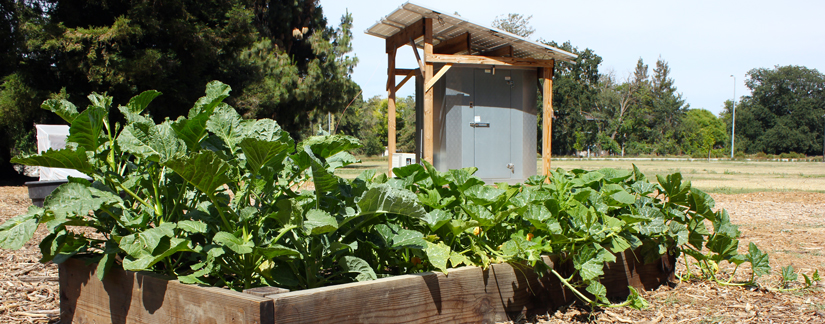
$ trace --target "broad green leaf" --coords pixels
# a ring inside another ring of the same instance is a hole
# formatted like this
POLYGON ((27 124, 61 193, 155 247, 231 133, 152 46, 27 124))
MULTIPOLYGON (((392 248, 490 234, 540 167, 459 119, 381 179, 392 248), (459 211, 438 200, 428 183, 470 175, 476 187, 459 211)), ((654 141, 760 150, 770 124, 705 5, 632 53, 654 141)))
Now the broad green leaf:
POLYGON ((654 193, 657 187, 656 185, 645 181, 639 181, 634 183, 631 186, 631 190, 637 194, 642 195, 640 196, 645 196, 649 194, 654 193))
POLYGON ((177 174, 200 190, 208 195, 212 195, 218 187, 227 183, 231 180, 227 172, 230 166, 225 162, 219 158, 217 154, 211 151, 202 151, 167 161, 165 165, 176 172, 177 174))
POLYGON ((192 109, 190 109, 188 118, 192 118, 201 114, 211 115, 212 111, 219 105, 221 104, 224 99, 228 97, 231 90, 231 87, 219 81, 211 81, 206 85, 205 96, 198 99, 192 109))
POLYGON ((479 205, 470 204, 461 206, 462 210, 469 214, 472 219, 478 222, 480 226, 485 227, 489 227, 495 225, 496 217, 486 207, 479 205))
POLYGON ((312 174, 312 180, 314 184, 318 199, 320 200, 320 194, 326 192, 336 193, 338 189, 339 178, 334 175, 333 173, 329 172, 323 162, 310 151, 308 147, 305 147, 304 151, 296 155, 301 156, 309 162, 312 174))
POLYGON ((627 240, 622 237, 618 236, 611 237, 609 243, 611 252, 616 253, 622 252, 631 247, 631 245, 627 240))
POLYGON ((447 178, 447 174, 439 171, 434 168, 430 163, 425 160, 421 160, 422 163, 430 177, 433 183, 433 188, 439 188, 445 185, 449 184, 450 180, 447 178))
POLYGON ((494 188, 490 186, 484 185, 478 184, 480 185, 475 185, 466 189, 464 193, 468 198, 477 204, 484 206, 490 205, 494 203, 506 193, 506 191, 501 189, 494 188))
POLYGON ((307 139, 302 142, 301 145, 310 150, 317 156, 325 160, 340 152, 347 151, 361 147, 360 142, 355 137, 344 135, 334 135, 330 136, 314 136, 307 139))
POLYGON ((171 238, 175 237, 174 232, 176 225, 173 223, 164 223, 159 226, 148 229, 138 234, 138 236, 145 249, 148 251, 154 251, 165 237, 171 238))
POLYGON ((428 213, 422 218, 427 224, 431 231, 435 232, 437 230, 452 219, 452 215, 451 214, 440 209, 435 209, 428 213))
POLYGON ((397 234, 393 239, 393 248, 407 248, 424 249, 427 245, 427 241, 423 240, 424 236, 422 233, 416 231, 404 229, 400 229, 397 234))
POLYGON ((206 123, 211 115, 210 111, 208 115, 206 113, 197 115, 188 119, 182 116, 172 123, 171 125, 177 136, 180 139, 185 142, 190 151, 196 151, 200 149, 200 143, 208 133, 206 129, 206 123))
POLYGON ((104 94, 99 94, 94 92, 88 95, 87 97, 92 105, 92 106, 102 108, 108 111, 112 104, 113 100, 112 96, 107 96, 104 94))
POLYGON ((663 233, 669 229, 668 227, 661 218, 657 218, 652 221, 646 223, 640 224, 638 226, 639 233, 643 235, 650 236, 654 236, 663 233))
POLYGON ((628 205, 632 205, 636 200, 636 196, 632 194, 630 194, 625 191, 619 191, 615 193, 614 193, 609 196, 612 200, 619 203, 618 206, 622 207, 628 205))
POLYGON ((730 222, 730 218, 726 210, 721 210, 718 214, 715 221, 713 221, 714 231, 716 235, 724 235, 730 238, 737 238, 741 235, 737 225, 735 225, 730 222))
POLYGON ((96 275, 98 280, 102 281, 114 263, 115 259, 116 259, 114 254, 104 254, 102 258, 98 261, 98 265, 96 269, 96 275))
POLYGON ((698 189, 694 188, 690 192, 689 202, 691 210, 713 221, 715 217, 714 211, 711 209, 715 207, 715 201, 707 194, 698 189))
POLYGON ((189 233, 206 233, 208 228, 207 224, 201 221, 185 220, 177 222, 177 228, 189 233))
POLYGON ((67 100, 63 99, 49 99, 42 102, 41 108, 48 110, 53 112, 70 124, 76 119, 79 113, 75 105, 67 100))
POLYGON ((401 215, 419 219, 423 219, 427 214, 423 207, 418 204, 416 195, 411 192, 406 190, 393 189, 389 185, 383 184, 372 187, 361 196, 357 203, 359 210, 359 216, 385 213, 401 215))
POLYGON ((424 250, 430 263, 438 270, 447 275, 447 263, 451 256, 451 251, 450 247, 441 242, 437 243, 439 244, 428 243, 427 248, 424 250))
POLYGON ((300 285, 300 281, 293 271, 291 267, 284 263, 280 263, 274 267, 270 270, 270 275, 273 282, 280 286, 285 287, 295 287, 300 285))
POLYGON ((585 173, 579 177, 573 179, 572 183, 577 187, 588 186, 597 182, 604 178, 603 174, 599 172, 589 172, 585 173))
POLYGON ((469 168, 455 169, 448 170, 449 178, 453 180, 450 186, 459 191, 463 191, 475 185, 484 184, 484 181, 472 175, 479 169, 475 167, 467 167, 469 168))
POLYGON ((451 267, 455 268, 462 264, 469 266, 473 265, 471 261, 465 256, 462 254, 455 251, 451 251, 450 258, 450 263, 451 267))
POLYGON ((634 309, 643 310, 648 308, 649 304, 644 298, 640 296, 636 289, 631 286, 627 286, 630 291, 630 294, 627 299, 631 303, 627 306, 634 309))
POLYGON ((138 122, 143 120, 140 114, 144 111, 151 101, 161 94, 160 92, 153 90, 147 90, 136 96, 132 97, 127 105, 118 107, 119 111, 125 116, 127 121, 131 123, 134 122, 138 122))
POLYGON ((587 286, 586 291, 595 296, 601 301, 604 302, 608 302, 606 298, 607 289, 604 285, 597 281, 593 281, 587 286))
POLYGON ((407 178, 412 177, 412 183, 415 183, 425 179, 430 178, 426 170, 422 165, 416 164, 412 164, 396 168, 393 168, 393 173, 396 177, 401 178, 407 178))
POLYGON ((104 126, 104 118, 107 118, 107 112, 104 108, 93 106, 88 108, 77 116, 72 123, 69 129, 69 135, 66 140, 67 143, 75 143, 87 151, 96 152, 101 143, 101 133, 104 126))
POLYGON ((244 131, 241 126, 242 120, 241 116, 231 107, 224 105, 216 108, 215 110, 206 123, 206 128, 211 132, 221 139, 232 154, 235 154, 239 143, 244 139, 244 131))
POLYGON ((27 213, 9 219, 0 226, 0 248, 6 249, 17 250, 21 248, 27 242, 32 238, 37 228, 39 221, 42 216, 44 209, 34 206, 30 206, 27 213))
POLYGON ((240 146, 247 161, 246 167, 252 174, 257 174, 263 166, 279 156, 281 160, 287 156, 281 153, 291 151, 293 145, 291 142, 271 141, 260 140, 255 138, 246 138, 240 142, 240 146))
POLYGON ((797 280, 798 279, 798 275, 796 274, 792 265, 788 265, 787 267, 783 267, 781 270, 782 280, 786 283, 792 282, 797 280))
POLYGON ((613 183, 619 183, 631 177, 632 172, 628 170, 620 170, 609 168, 605 168, 597 171, 604 176, 603 178, 606 182, 613 183))
POLYGON ((335 154, 327 159, 327 164, 329 165, 327 169, 328 172, 333 172, 337 169, 348 165, 361 162, 361 161, 348 152, 344 151, 335 154))
POLYGON ((765 253, 758 249, 758 248, 752 241, 749 245, 749 251, 747 255, 748 262, 750 262, 752 266, 752 270, 755 276, 769 275, 770 271, 769 256, 765 253))
POLYGON ((213 242, 220 244, 228 248, 234 252, 238 254, 247 254, 252 252, 255 244, 251 241, 247 241, 232 234, 227 232, 217 232, 213 238, 213 242))
POLYGON ((177 238, 173 238, 171 239, 164 239, 161 245, 158 246, 157 250, 162 252, 154 255, 144 251, 137 257, 132 257, 130 256, 123 259, 123 269, 131 271, 138 271, 149 270, 150 267, 173 254, 186 249, 190 241, 185 239, 177 238))
POLYGON ((23 157, 16 157, 11 159, 11 163, 17 163, 32 166, 39 166, 55 168, 61 168, 74 169, 86 174, 91 174, 95 172, 95 168, 89 162, 87 154, 81 147, 76 150, 68 149, 54 150, 50 149, 42 154, 23 157))
MULTIPOLYGON (((98 211, 106 206, 119 205, 123 202, 120 197, 110 192, 100 190, 75 182, 71 182, 59 186, 45 199, 44 206, 54 214, 56 220, 60 221, 70 217, 79 216, 83 217, 88 216, 90 212, 98 211)), ((54 227, 51 223, 49 227, 54 227)))
POLYGON ((118 145, 125 151, 131 153, 140 158, 162 163, 185 154, 187 148, 185 142, 177 137, 171 122, 167 121, 161 124, 156 125, 149 123, 132 123, 124 127, 117 139, 118 145))
POLYGON ((356 277, 356 281, 366 281, 378 279, 374 271, 370 265, 364 260, 360 258, 353 256, 343 256, 339 263, 338 263, 342 270, 349 273, 359 273, 356 277))
POLYGON ((338 227, 338 223, 335 218, 325 211, 316 209, 312 209, 307 212, 306 219, 304 222, 305 231, 314 235, 322 234, 336 230, 338 227))

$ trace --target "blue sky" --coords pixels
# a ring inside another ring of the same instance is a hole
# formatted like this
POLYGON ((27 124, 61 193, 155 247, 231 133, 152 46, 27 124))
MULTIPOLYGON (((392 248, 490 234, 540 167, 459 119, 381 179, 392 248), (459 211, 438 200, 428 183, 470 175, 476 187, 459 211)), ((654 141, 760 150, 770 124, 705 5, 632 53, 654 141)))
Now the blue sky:
MULTIPOLYGON (((575 47, 592 49, 604 59, 599 72, 612 71, 619 80, 627 79, 640 56, 652 69, 660 56, 669 63, 677 88, 692 108, 703 108, 719 114, 725 101, 733 97, 734 81, 731 75, 736 76, 735 90, 737 98, 748 93, 744 83, 746 73, 752 68, 771 68, 777 65, 799 65, 825 72, 825 1, 626 1, 515 1, 459 0, 455 1, 415 0, 416 4, 450 13, 457 12, 465 19, 488 26, 499 14, 516 13, 533 16, 531 22, 536 31, 530 38, 552 40, 562 43, 569 40, 575 47)), ((360 61, 352 76, 363 89, 365 99, 377 95, 385 97, 386 68, 387 60, 382 39, 368 35, 363 31, 407 1, 343 0, 321 0, 321 5, 330 23, 337 26, 346 9, 354 15, 354 53, 360 61)), ((404 46, 399 53, 397 66, 411 68, 416 65, 412 51, 404 46)), ((413 94, 413 87, 406 85, 399 95, 413 94)))

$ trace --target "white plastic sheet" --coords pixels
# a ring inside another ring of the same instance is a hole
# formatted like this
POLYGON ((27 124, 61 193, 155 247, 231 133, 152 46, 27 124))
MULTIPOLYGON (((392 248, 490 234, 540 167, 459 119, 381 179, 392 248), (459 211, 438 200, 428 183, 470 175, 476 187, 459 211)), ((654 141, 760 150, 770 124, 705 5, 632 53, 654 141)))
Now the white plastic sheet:
MULTIPOLYGON (((37 134, 37 143, 38 153, 42 153, 50 149, 58 150, 66 147, 66 139, 69 134, 69 125, 49 125, 39 124, 35 125, 37 134)), ((56 168, 40 167, 40 181, 57 180, 65 180, 69 176, 75 177, 90 178, 78 171, 73 169, 56 168)))

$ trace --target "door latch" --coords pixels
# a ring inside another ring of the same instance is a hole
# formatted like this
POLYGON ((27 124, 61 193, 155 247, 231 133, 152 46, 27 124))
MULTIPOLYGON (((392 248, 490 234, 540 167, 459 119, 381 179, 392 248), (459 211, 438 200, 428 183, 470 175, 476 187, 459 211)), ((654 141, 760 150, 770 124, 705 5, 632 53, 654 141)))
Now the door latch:
POLYGON ((469 103, 469 108, 472 109, 474 108, 474 104, 471 100, 469 103))
POLYGON ((511 173, 514 173, 514 164, 512 163, 508 163, 507 166, 507 168, 511 170, 511 173))

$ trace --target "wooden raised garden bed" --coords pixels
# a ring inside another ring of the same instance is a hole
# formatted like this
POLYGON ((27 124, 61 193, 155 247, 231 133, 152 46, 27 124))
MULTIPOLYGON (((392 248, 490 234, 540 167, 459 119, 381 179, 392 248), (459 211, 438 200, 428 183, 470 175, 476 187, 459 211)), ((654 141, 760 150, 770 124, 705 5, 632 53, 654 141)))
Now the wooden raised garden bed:
MULTIPOLYGON (((134 272, 113 269, 101 283, 95 275, 96 265, 88 265, 81 259, 70 259, 59 266, 61 323, 301 323, 312 322, 335 323, 493 323, 553 311, 576 298, 551 273, 539 278, 531 268, 517 269, 508 264, 496 264, 485 270, 477 267, 465 267, 450 269, 448 277, 441 273, 427 273, 399 276, 377 280, 262 296, 217 288, 183 284, 177 281, 164 279, 150 273, 134 272)), ((642 266, 630 252, 617 255, 617 262, 608 264, 603 281, 610 297, 627 296, 627 284, 642 289, 652 289, 672 279, 675 258, 666 256, 658 262, 642 266)), ((562 274, 569 273, 571 267, 567 264, 554 266, 562 274)), ((549 257, 544 262, 554 265, 549 257)))

